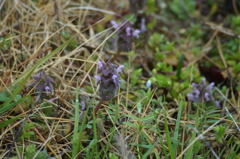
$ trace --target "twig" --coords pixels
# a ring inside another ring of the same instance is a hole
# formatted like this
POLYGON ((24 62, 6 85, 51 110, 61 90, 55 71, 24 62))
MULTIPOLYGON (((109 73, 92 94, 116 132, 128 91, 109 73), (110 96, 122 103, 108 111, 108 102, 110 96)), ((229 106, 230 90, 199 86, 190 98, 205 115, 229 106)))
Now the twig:
POLYGON ((120 54, 121 53, 120 49, 117 49, 117 52, 114 56, 110 61, 111 62, 115 61, 120 54))
POLYGON ((100 108, 101 105, 104 101, 101 99, 96 107, 94 111, 95 115, 96 115, 96 114, 100 108))

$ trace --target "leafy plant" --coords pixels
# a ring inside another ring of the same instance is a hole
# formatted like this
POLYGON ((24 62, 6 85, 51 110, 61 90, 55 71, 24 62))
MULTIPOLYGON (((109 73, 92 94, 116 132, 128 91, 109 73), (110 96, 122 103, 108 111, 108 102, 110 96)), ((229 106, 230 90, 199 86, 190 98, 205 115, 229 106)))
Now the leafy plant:
POLYGON ((107 101, 115 97, 117 90, 120 86, 119 73, 121 73, 124 66, 123 65, 117 66, 113 64, 109 61, 107 63, 103 63, 99 61, 98 62, 99 66, 98 69, 98 73, 99 73, 103 74, 101 76, 97 75, 95 75, 96 81, 97 79, 97 84, 100 84, 99 93, 99 94, 103 101, 107 101))
POLYGON ((54 83, 53 79, 49 76, 43 71, 40 73, 39 73, 32 78, 35 80, 30 86, 33 87, 35 87, 35 92, 36 92, 39 99, 43 99, 45 98, 47 94, 52 94, 53 92, 53 86, 52 84, 54 83))
MULTIPOLYGON (((11 92, 12 92, 19 86, 17 85, 12 87, 11 85, 8 89, 9 90, 4 90, 4 91, 0 93, 0 102, 7 102, 5 101, 9 100, 10 96, 11 96, 11 92)), ((15 98, 17 100, 21 99, 23 97, 19 94, 17 94, 15 98)))
POLYGON ((189 100, 199 103, 210 102, 213 104, 215 104, 218 108, 220 105, 220 101, 216 101, 214 97, 212 92, 214 87, 214 83, 213 82, 208 85, 206 84, 206 80, 204 77, 201 82, 199 84, 193 83, 192 84, 192 85, 194 88, 192 92, 192 93, 187 94, 188 98, 189 96, 189 100))
POLYGON ((26 123, 23 128, 22 132, 21 139, 25 139, 26 138, 27 139, 31 136, 35 135, 34 131, 30 130, 33 129, 35 127, 34 124, 35 123, 26 123))
POLYGON ((130 51, 132 48, 132 39, 135 38, 139 38, 139 36, 140 30, 136 29, 135 31, 132 27, 133 24, 130 22, 124 20, 119 24, 118 25, 115 21, 111 21, 113 28, 118 29, 116 33, 117 35, 117 46, 120 51, 130 51))
POLYGON ((191 0, 173 0, 173 1, 170 6, 170 8, 173 12, 179 19, 183 20, 189 17, 194 11, 196 4, 196 2, 191 0))
POLYGON ((40 151, 37 155, 37 157, 36 154, 36 145, 34 144, 30 145, 29 144, 26 148, 25 157, 27 159, 33 159, 31 158, 35 157, 37 158, 35 159, 50 159, 50 156, 48 155, 46 150, 40 151))

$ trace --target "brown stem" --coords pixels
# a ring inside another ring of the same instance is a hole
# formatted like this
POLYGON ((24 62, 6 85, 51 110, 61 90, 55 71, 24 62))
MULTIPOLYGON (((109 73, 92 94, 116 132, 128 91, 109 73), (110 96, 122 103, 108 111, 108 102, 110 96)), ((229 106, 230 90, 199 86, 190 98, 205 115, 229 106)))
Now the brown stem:
POLYGON ((96 107, 94 112, 95 114, 96 116, 96 114, 100 108, 101 105, 104 101, 101 99, 96 107))
POLYGON ((120 54, 121 53, 120 49, 117 49, 117 52, 114 56, 110 61, 111 62, 115 61, 120 54))

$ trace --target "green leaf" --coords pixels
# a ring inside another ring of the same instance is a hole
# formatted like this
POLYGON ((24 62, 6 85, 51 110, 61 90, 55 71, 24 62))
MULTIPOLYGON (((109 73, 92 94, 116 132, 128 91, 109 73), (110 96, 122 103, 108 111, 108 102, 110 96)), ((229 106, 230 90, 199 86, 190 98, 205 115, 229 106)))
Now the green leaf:
POLYGON ((194 129, 196 128, 192 125, 188 124, 186 124, 186 126, 192 129, 194 129))
POLYGON ((36 146, 37 145, 33 144, 26 147, 26 157, 25 155, 26 159, 32 159, 36 152, 36 146))
POLYGON ((22 135, 21 134, 21 139, 28 138, 33 135, 34 135, 36 134, 32 131, 29 130, 32 129, 35 127, 34 124, 35 123, 26 123, 23 128, 22 135))
MULTIPOLYGON (((9 88, 0 93, 0 101, 3 102, 7 102, 5 101, 9 100, 10 96, 11 96, 11 92, 12 92, 17 89, 18 85, 13 86, 7 87, 9 88)), ((14 99, 18 100, 22 98, 21 95, 16 95, 16 98, 14 99)))
POLYGON ((201 141, 196 141, 193 145, 193 152, 194 154, 198 154, 201 149, 201 148, 203 145, 201 141))
POLYGON ((8 120, 1 123, 0 124, 0 129, 10 124, 20 118, 24 116, 18 116, 20 117, 16 117, 8 120))
POLYGON ((168 77, 161 75, 157 75, 152 78, 151 79, 151 80, 159 85, 159 87, 163 87, 167 88, 172 86, 172 82, 171 79, 168 78, 168 77))
POLYGON ((180 78, 181 72, 183 64, 184 54, 181 54, 179 60, 178 59, 177 72, 177 76, 179 80, 180 78))
POLYGON ((240 71, 240 64, 239 62, 236 66, 235 65, 233 70, 235 74, 239 73, 240 71))
POLYGON ((52 158, 48 155, 46 150, 41 151, 37 156, 36 159, 48 159, 52 158))
POLYGON ((128 117, 138 121, 139 120, 141 120, 135 116, 128 114, 126 114, 126 117, 128 117))
POLYGON ((216 135, 216 139, 221 143, 223 142, 224 134, 225 134, 225 130, 226 128, 224 126, 220 125, 218 127, 217 125, 214 129, 216 135))
POLYGON ((140 120, 145 121, 146 121, 155 117, 155 115, 153 114, 151 115, 146 116, 140 120))
POLYGON ((144 129, 151 128, 154 126, 152 125, 148 124, 143 126, 144 129))
POLYGON ((134 71, 131 73, 131 77, 130 81, 132 85, 136 85, 138 83, 139 79, 139 77, 142 73, 142 69, 141 68, 139 69, 132 70, 134 71))
POLYGON ((179 145, 179 139, 178 141, 179 131, 180 123, 182 112, 183 104, 182 100, 181 100, 179 105, 177 118, 176 125, 174 132, 173 143, 174 156, 178 155, 176 154, 177 150, 177 146, 179 145))
POLYGON ((76 95, 75 110, 74 126, 74 130, 72 142, 73 147, 72 154, 72 158, 76 158, 80 147, 79 130, 78 132, 79 122, 79 102, 78 91, 79 87, 78 86, 78 82, 77 84, 76 91, 76 95))
POLYGON ((167 144, 169 149, 170 157, 171 159, 175 159, 175 156, 174 151, 176 150, 173 150, 173 146, 171 142, 171 136, 169 135, 171 135, 169 130, 168 123, 166 115, 166 114, 165 112, 164 119, 164 127, 166 135, 167 144))
POLYGON ((123 122, 123 124, 128 125, 128 126, 138 128, 138 126, 133 123, 127 122, 123 122))
POLYGON ((139 101, 136 106, 139 114, 140 113, 142 112, 142 106, 141 101, 139 101))
POLYGON ((9 97, 9 92, 8 94, 7 90, 6 90, 0 93, 0 101, 3 102, 7 101, 9 97))
POLYGON ((8 37, 7 35, 0 43, 0 49, 4 46, 5 42, 8 37))
POLYGON ((30 131, 31 132, 25 132, 23 136, 21 137, 22 139, 25 138, 29 138, 30 136, 35 135, 35 133, 30 131))
POLYGON ((2 105, 4 106, 0 109, 0 115, 1 115, 10 109, 21 103, 25 101, 27 96, 23 98, 22 98, 16 102, 6 105, 2 105))
POLYGON ((137 146, 148 149, 151 148, 151 145, 142 144, 132 143, 128 145, 132 145, 137 146))
POLYGON ((113 153, 109 153, 109 158, 112 159, 119 159, 118 156, 117 156, 113 153))

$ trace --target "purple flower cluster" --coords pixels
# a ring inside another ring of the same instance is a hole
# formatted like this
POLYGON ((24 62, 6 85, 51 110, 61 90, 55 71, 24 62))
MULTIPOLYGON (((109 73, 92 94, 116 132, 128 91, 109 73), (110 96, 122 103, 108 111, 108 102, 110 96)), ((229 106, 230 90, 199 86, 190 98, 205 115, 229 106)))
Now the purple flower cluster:
POLYGON ((194 102, 201 103, 203 103, 205 101, 209 101, 215 103, 216 106, 219 106, 219 101, 215 101, 214 96, 213 98, 212 92, 214 88, 214 84, 213 82, 208 85, 206 84, 206 80, 204 77, 201 82, 199 84, 193 83, 192 82, 193 89, 192 93, 187 94, 187 95, 189 99, 190 100, 194 102))
POLYGON ((49 76, 43 71, 40 73, 39 73, 35 76, 33 78, 35 81, 29 86, 34 87, 35 85, 35 91, 38 95, 41 98, 39 99, 43 99, 47 94, 49 94, 53 93, 53 87, 52 83, 54 83, 53 79, 49 76))
POLYGON ((111 21, 111 23, 113 27, 113 28, 118 29, 116 33, 117 35, 117 45, 119 50, 122 51, 130 51, 132 48, 132 40, 134 37, 139 38, 139 36, 140 30, 136 29, 135 31, 132 27, 133 24, 132 23, 127 21, 127 23, 124 19, 124 21, 119 24, 118 25, 115 21, 111 21), (122 25, 124 26, 121 26, 122 25), (120 27, 122 28, 119 28, 120 27))
POLYGON ((98 73, 102 74, 100 75, 102 76, 96 75, 95 76, 98 85, 100 82, 99 94, 102 99, 102 100, 107 101, 113 98, 116 94, 117 90, 120 86, 119 73, 121 73, 124 66, 122 65, 121 64, 118 68, 117 66, 113 64, 109 61, 107 63, 103 63, 99 61, 98 62, 99 66, 98 67, 98 73))

